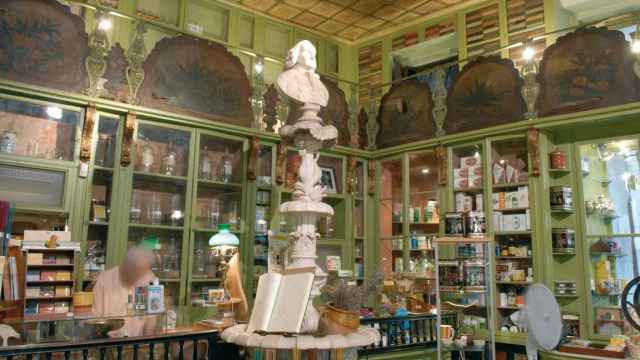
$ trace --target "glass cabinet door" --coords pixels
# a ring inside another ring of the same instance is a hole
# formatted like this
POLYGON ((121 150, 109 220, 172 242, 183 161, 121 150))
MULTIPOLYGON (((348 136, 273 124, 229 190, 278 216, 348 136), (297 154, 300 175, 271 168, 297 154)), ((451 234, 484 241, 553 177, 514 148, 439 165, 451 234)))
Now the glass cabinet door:
POLYGON ((435 298, 435 259, 433 242, 438 235, 441 216, 440 212, 438 174, 438 164, 434 152, 409 153, 409 200, 407 221, 409 225, 409 266, 408 271, 415 280, 412 290, 412 296, 426 304, 429 308, 436 305, 435 298))
POLYGON ((268 248, 269 246, 268 235, 271 225, 272 215, 274 211, 272 207, 272 175, 274 150, 273 146, 268 146, 264 145, 259 148, 256 167, 256 195, 255 202, 256 206, 255 211, 254 248, 253 287, 253 291, 256 291, 259 277, 268 271, 268 248))
MULTIPOLYGON (((621 300, 621 294, 628 282, 640 275, 638 260, 640 253, 640 191, 640 163, 638 156, 640 149, 640 141, 636 136, 608 141, 601 141, 584 144, 580 146, 584 219, 586 227, 586 250, 589 261, 591 315, 587 318, 592 319, 592 329, 596 335, 632 334, 635 330, 623 318, 620 305, 623 300, 633 302, 632 298, 621 300)), ((574 234, 568 234, 558 240, 575 242, 574 234)))
POLYGON ((111 210, 113 193, 114 161, 119 122, 118 118, 105 115, 100 115, 98 122, 97 140, 95 145, 93 174, 91 180, 91 192, 88 227, 86 238, 86 255, 84 259, 84 268, 83 287, 88 285, 95 280, 96 276, 107 268, 107 241, 109 234, 109 226, 111 219, 111 210))
POLYGON ((245 141, 220 137, 206 133, 202 133, 198 135, 197 171, 192 219, 192 235, 193 241, 190 249, 189 292, 188 305, 192 308, 212 308, 219 299, 220 288, 222 290, 221 278, 226 264, 238 248, 212 248, 209 244, 210 238, 217 233, 219 225, 228 224, 232 232, 240 238, 244 230, 241 223, 244 167, 244 153, 245 141))
POLYGON ((391 159, 380 161, 379 191, 379 222, 381 267, 381 271, 386 274, 400 273, 404 271, 403 246, 403 218, 404 213, 403 206, 403 163, 402 159, 391 159))
POLYGON ((514 138, 491 142, 491 154, 490 161, 492 192, 492 200, 490 205, 492 213, 492 227, 496 248, 496 309, 497 329, 509 329, 507 336, 513 336, 513 327, 517 328, 520 333, 525 330, 511 321, 510 315, 519 310, 523 305, 524 293, 528 285, 532 284, 534 280, 532 229, 530 211, 528 165, 528 156, 525 138, 514 138))
POLYGON ((165 304, 169 307, 178 307, 180 298, 180 284, 185 238, 185 223, 188 213, 186 200, 189 193, 189 184, 187 180, 191 172, 189 167, 191 136, 189 131, 164 127, 141 121, 138 127, 137 138, 135 146, 135 163, 129 212, 129 223, 128 238, 129 246, 143 245, 154 249, 156 259, 152 270, 165 287, 165 304))
POLYGON ((63 160, 70 161, 74 160, 78 127, 81 121, 81 112, 64 108, 53 104, 48 105, 38 104, 12 99, 0 99, 0 154, 9 154, 51 160, 63 160))
POLYGON ((356 165, 354 189, 353 216, 354 256, 354 277, 359 282, 363 281, 365 277, 365 215, 366 211, 365 204, 364 186, 365 180, 365 162, 358 161, 356 165))

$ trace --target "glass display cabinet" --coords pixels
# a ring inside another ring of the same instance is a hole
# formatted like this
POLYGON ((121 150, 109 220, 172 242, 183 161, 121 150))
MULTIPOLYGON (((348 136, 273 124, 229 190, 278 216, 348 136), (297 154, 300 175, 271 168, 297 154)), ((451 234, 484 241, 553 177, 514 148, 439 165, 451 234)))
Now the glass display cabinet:
POLYGON ((632 327, 625 321, 620 309, 622 290, 631 279, 640 275, 638 268, 638 258, 640 246, 640 232, 637 227, 640 222, 640 181, 640 164, 638 158, 640 142, 636 136, 581 144, 579 148, 582 185, 583 206, 586 237, 585 255, 587 260, 590 282, 587 302, 591 311, 587 318, 591 321, 591 328, 595 336, 608 336, 616 334, 628 334, 634 331, 632 327))
POLYGON ((385 275, 385 277, 394 276, 404 271, 404 258, 403 251, 404 245, 403 216, 404 212, 403 205, 403 191, 404 187, 403 180, 403 162, 402 158, 393 158, 380 161, 378 179, 379 183, 378 190, 379 236, 380 242, 379 246, 380 250, 380 269, 385 275))
POLYGON ((492 243, 488 237, 478 236, 466 237, 440 237, 435 240, 436 274, 437 289, 438 359, 447 359, 453 353, 457 353, 461 359, 476 354, 482 354, 480 358, 489 359, 495 359, 495 338, 491 264, 492 252, 492 243), (451 313, 456 314, 456 325, 445 325, 442 315, 451 313))
POLYGON ((365 169, 366 167, 365 162, 357 161, 354 177, 353 200, 353 234, 354 244, 353 251, 354 267, 353 269, 354 277, 358 283, 363 281, 365 277, 365 249, 366 245, 365 238, 366 215, 365 198, 365 169))
POLYGON ((120 123, 119 118, 107 115, 100 114, 97 125, 97 133, 94 137, 95 149, 93 159, 93 171, 90 177, 91 198, 87 200, 91 203, 88 207, 88 216, 85 247, 86 251, 84 259, 84 274, 82 278, 82 287, 85 288, 92 283, 100 272, 106 270, 107 266, 108 240, 110 228, 112 221, 111 214, 114 180, 114 168, 120 123))
POLYGON ((273 195, 273 170, 275 162, 274 159, 275 154, 273 146, 261 145, 258 151, 256 167, 256 178, 255 182, 256 188, 255 202, 256 206, 255 209, 253 263, 253 276, 252 287, 254 294, 257 289, 258 280, 260 276, 268 271, 269 230, 271 230, 273 215, 276 209, 272 205, 273 195))
POLYGON ((525 336, 521 333, 525 330, 519 327, 511 321, 510 315, 519 310, 524 304, 524 292, 527 286, 534 282, 533 243, 530 208, 527 143, 525 138, 518 137, 492 140, 490 144, 491 152, 488 161, 490 169, 491 200, 487 214, 491 214, 491 227, 496 248, 495 252, 496 316, 498 334, 504 337, 525 336))

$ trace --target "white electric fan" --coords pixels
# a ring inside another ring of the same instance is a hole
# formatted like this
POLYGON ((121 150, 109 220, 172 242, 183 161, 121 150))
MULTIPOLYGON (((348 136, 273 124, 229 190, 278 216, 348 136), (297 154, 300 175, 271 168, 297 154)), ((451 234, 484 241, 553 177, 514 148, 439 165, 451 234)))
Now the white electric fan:
POLYGON ((545 286, 541 284, 533 284, 526 289, 525 296, 525 307, 521 310, 511 315, 511 320, 517 325, 527 329, 528 338, 526 346, 527 358, 530 360, 537 360, 539 349, 550 351, 554 349, 559 343, 562 337, 563 329, 560 308, 552 292, 545 286))

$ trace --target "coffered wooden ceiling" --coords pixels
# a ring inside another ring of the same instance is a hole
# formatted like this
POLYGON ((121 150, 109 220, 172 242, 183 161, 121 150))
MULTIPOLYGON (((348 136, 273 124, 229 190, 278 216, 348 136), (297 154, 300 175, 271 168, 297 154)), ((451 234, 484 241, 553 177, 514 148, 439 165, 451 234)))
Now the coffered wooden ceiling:
POLYGON ((401 26, 420 17, 424 17, 456 5, 474 0, 235 0, 240 4, 253 10, 283 20, 288 21, 301 27, 337 37, 349 41, 356 41, 364 36, 401 26))

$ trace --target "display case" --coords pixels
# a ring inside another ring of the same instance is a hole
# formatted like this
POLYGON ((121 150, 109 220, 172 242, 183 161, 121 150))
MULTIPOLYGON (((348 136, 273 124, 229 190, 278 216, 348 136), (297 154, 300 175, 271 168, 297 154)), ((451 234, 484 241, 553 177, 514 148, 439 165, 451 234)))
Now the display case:
POLYGON ((108 240, 110 227, 113 222, 111 211, 112 206, 115 169, 114 169, 118 139, 120 121, 118 117, 101 114, 98 120, 94 143, 93 170, 90 176, 90 188, 91 196, 87 201, 89 202, 86 225, 85 256, 83 260, 83 266, 82 289, 87 288, 95 279, 99 272, 106 270, 107 266, 108 240))
POLYGON ((275 154, 273 146, 264 145, 260 145, 256 161, 256 178, 255 183, 256 187, 255 202, 256 205, 255 209, 253 263, 253 291, 256 292, 259 276, 268 272, 269 230, 271 229, 273 215, 275 210, 272 203, 274 197, 273 184, 273 178, 274 158, 275 154))
POLYGON ((491 151, 488 163, 490 169, 491 201, 489 205, 491 216, 491 226, 495 247, 495 270, 496 328, 500 337, 519 337, 524 341, 524 329, 513 322, 510 316, 524 306, 524 294, 526 287, 535 281, 533 254, 532 218, 530 209, 528 156, 526 139, 522 137, 509 137, 501 139, 491 139, 490 144, 491 151))
POLYGON ((403 253, 404 245, 404 231, 403 227, 404 213, 404 207, 403 160, 401 157, 382 160, 379 162, 378 191, 378 209, 379 223, 378 227, 379 239, 380 269, 385 275, 385 277, 393 276, 394 273, 402 273, 404 270, 404 257, 403 253))
POLYGON ((31 102, 10 98, 0 98, 0 154, 5 154, 49 160, 58 160, 71 161, 75 160, 76 147, 82 113, 59 105, 31 102))
POLYGON ((353 271, 354 277, 358 282, 362 282, 365 278, 366 240, 365 236, 367 223, 365 213, 366 215, 365 183, 365 162, 361 161, 357 161, 355 170, 353 188, 353 244, 354 244, 353 251, 354 266, 353 271))
POLYGON ((595 335, 629 334, 634 330, 624 319, 621 312, 621 294, 628 281, 639 275, 637 257, 640 244, 640 232, 637 227, 640 220, 637 210, 640 203, 640 164, 638 158, 640 143, 636 136, 616 139, 585 143, 579 147, 583 202, 585 228, 587 268, 591 286, 588 290, 588 302, 591 313, 588 317, 591 321, 591 327, 595 335))
POLYGON ((495 359, 495 321, 494 317, 492 279, 493 273, 491 267, 493 250, 490 238, 482 236, 472 237, 440 237, 436 239, 435 244, 437 291, 438 359, 447 359, 450 353, 457 353, 463 359, 471 353, 482 354, 482 358, 495 359), (456 325, 444 325, 443 316, 454 312, 457 318, 456 325))

